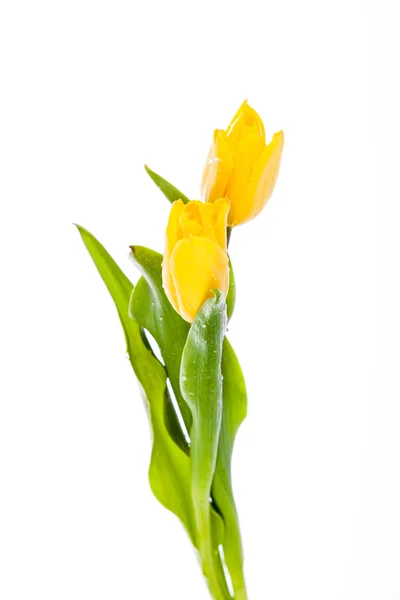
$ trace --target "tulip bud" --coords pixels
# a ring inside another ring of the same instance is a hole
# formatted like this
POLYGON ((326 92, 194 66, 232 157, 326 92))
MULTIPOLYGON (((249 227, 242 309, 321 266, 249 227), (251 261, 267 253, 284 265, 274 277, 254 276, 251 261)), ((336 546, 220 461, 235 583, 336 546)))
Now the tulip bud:
POLYGON ((207 202, 213 202, 219 198, 226 196, 230 201, 231 205, 228 217, 228 226, 233 227, 250 220, 259 214, 272 194, 279 171, 284 140, 283 131, 274 134, 271 142, 267 145, 265 141, 265 133, 263 123, 256 111, 245 101, 236 113, 227 130, 216 130, 203 175, 202 186, 202 198, 207 202))
POLYGON ((186 204, 179 200, 173 202, 166 232, 165 249, 162 268, 163 284, 167 296, 177 312, 188 322, 193 322, 197 313, 207 298, 211 297, 214 289, 218 289, 226 296, 228 291, 229 273, 227 250, 227 217, 229 209, 229 202, 225 197, 210 204, 205 204, 199 201, 192 201, 186 204))

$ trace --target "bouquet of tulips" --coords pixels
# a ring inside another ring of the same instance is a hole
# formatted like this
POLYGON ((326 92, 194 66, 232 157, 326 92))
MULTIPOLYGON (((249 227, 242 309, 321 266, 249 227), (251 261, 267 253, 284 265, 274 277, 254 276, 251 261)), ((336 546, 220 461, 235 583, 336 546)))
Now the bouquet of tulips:
POLYGON ((267 145, 262 119, 245 101, 226 130, 216 130, 204 171, 202 183, 202 201, 192 201, 166 180, 146 167, 147 172, 172 205, 166 231, 164 255, 144 247, 131 246, 130 257, 142 275, 134 287, 102 245, 84 228, 78 227, 83 240, 115 303, 125 335, 129 358, 148 407, 153 438, 149 477, 152 491, 161 504, 175 514, 183 524, 197 553, 212 597, 216 600, 245 600, 247 595, 243 569, 243 556, 239 525, 231 483, 231 460, 235 436, 246 414, 247 402, 244 378, 236 355, 226 336, 228 320, 232 317, 235 301, 235 281, 228 253, 228 245, 233 228, 257 216, 270 198, 278 175, 283 147, 283 132, 278 132, 267 145), (149 340, 157 342, 162 363, 157 357, 149 340))

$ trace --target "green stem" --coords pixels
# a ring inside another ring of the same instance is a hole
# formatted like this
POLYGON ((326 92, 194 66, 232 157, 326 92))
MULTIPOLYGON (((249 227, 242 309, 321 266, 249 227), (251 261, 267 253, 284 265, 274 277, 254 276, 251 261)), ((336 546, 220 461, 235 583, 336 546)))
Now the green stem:
POLYGON ((225 576, 218 550, 214 548, 211 529, 210 514, 210 503, 208 499, 208 495, 201 492, 193 494, 195 510, 199 539, 199 550, 201 558, 203 572, 207 580, 209 588, 214 600, 232 600, 226 583, 225 576))
POLYGON ((221 503, 224 507, 224 514, 225 535, 223 545, 225 563, 231 579, 235 600, 247 600, 246 585, 243 570, 243 554, 239 524, 231 485, 230 472, 225 469, 221 456, 221 450, 226 449, 226 430, 222 426, 219 444, 219 452, 211 494, 217 506, 221 503))

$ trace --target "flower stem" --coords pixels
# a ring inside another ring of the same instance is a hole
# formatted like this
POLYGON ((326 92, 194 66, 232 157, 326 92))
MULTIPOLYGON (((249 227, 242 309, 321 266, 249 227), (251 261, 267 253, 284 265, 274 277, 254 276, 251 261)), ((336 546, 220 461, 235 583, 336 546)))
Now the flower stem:
POLYGON ((199 537, 199 548, 202 564, 203 572, 207 580, 212 597, 216 600, 231 600, 231 596, 228 589, 220 557, 217 549, 214 547, 212 539, 210 517, 210 504, 207 496, 200 494, 194 500, 197 525, 199 537))

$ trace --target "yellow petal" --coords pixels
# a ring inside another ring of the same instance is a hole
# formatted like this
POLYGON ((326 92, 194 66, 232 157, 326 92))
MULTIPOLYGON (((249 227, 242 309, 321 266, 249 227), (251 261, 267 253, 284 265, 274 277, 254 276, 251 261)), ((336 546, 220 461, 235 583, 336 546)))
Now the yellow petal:
POLYGON ((230 208, 230 202, 226 197, 216 200, 212 205, 214 209, 213 218, 213 226, 214 230, 215 238, 221 248, 225 253, 227 250, 227 224, 228 216, 230 208))
POLYGON ((201 188, 202 192, 202 199, 206 202, 211 202, 225 195, 225 188, 231 173, 233 165, 230 148, 226 140, 225 132, 217 129, 214 133, 214 141, 211 147, 204 170, 203 175, 201 188))
MULTIPOLYGON (((179 220, 178 234, 175 243, 180 240, 193 235, 199 237, 204 237, 214 242, 217 241, 215 222, 216 216, 220 211, 219 204, 213 202, 208 203, 204 203, 200 201, 191 201, 183 207, 179 220)), ((224 206, 228 202, 224 200, 224 206)))
POLYGON ((201 220, 195 216, 190 214, 186 211, 180 218, 179 224, 180 224, 182 234, 181 238, 188 237, 191 235, 198 235, 202 232, 202 227, 201 220))
POLYGON ((200 237, 206 238, 215 243, 216 239, 214 228, 214 215, 215 209, 213 203, 205 203, 198 201, 193 201, 189 203, 188 208, 191 204, 195 204, 198 211, 198 221, 201 226, 200 231, 196 235, 200 237))
POLYGON ((263 123, 259 115, 253 108, 249 106, 247 100, 245 100, 235 115, 226 131, 227 140, 231 148, 234 149, 240 141, 254 136, 263 138, 262 139, 265 143, 265 132, 263 123))
POLYGON ((207 239, 192 236, 179 242, 173 250, 170 260, 170 270, 176 292, 178 304, 178 312, 187 322, 193 322, 194 318, 206 299, 212 296, 212 289, 219 289, 226 295, 228 290, 229 274, 227 255, 218 244, 207 239))
POLYGON ((180 220, 184 213, 185 205, 182 200, 177 200, 172 205, 167 226, 165 240, 165 247, 162 268, 163 287, 169 300, 176 310, 178 310, 178 303, 175 289, 169 267, 170 259, 173 250, 177 243, 181 239, 180 230, 180 220))
POLYGON ((234 205, 234 210, 231 209, 228 220, 231 227, 245 222, 257 216, 269 199, 273 191, 279 172, 281 158, 284 142, 284 137, 283 132, 278 132, 273 137, 272 141, 266 146, 257 163, 251 177, 242 202, 234 205))
POLYGON ((252 211, 252 206, 244 206, 244 200, 250 179, 256 165, 265 147, 262 138, 254 136, 239 142, 234 153, 234 167, 226 189, 226 195, 231 202, 231 210, 228 219, 229 225, 235 217, 237 211, 242 212, 245 210, 252 211))

